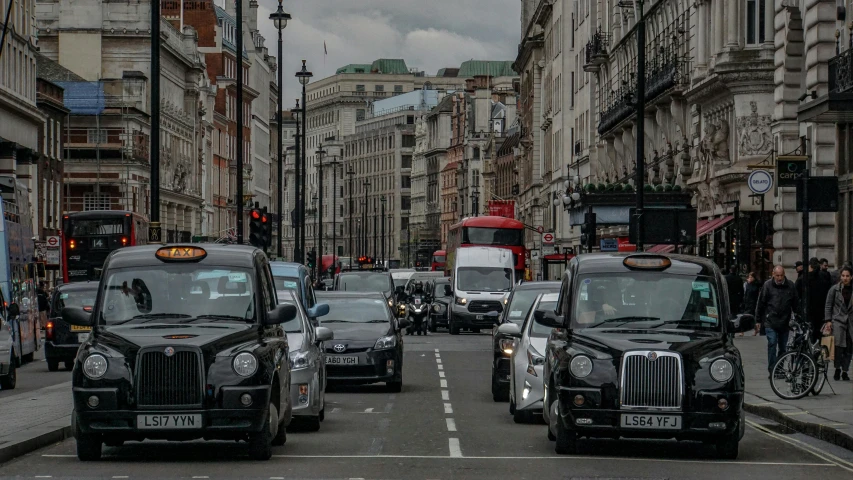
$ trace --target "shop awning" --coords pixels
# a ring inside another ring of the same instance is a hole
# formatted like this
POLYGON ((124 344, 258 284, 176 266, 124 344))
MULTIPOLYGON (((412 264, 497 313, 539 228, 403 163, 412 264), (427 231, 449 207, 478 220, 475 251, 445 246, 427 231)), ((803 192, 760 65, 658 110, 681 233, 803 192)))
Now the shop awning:
POLYGON ((709 234, 733 221, 734 218, 731 214, 722 218, 716 219, 705 220, 706 223, 702 226, 700 221, 697 225, 697 239, 709 234))

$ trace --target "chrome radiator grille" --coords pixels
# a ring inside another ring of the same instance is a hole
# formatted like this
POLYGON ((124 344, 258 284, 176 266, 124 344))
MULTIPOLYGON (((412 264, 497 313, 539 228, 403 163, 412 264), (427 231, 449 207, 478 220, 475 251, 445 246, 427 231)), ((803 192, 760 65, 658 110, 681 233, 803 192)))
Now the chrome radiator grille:
POLYGON ((664 351, 634 351, 625 353, 622 360, 621 387, 620 399, 622 408, 645 408, 671 410, 678 410, 682 407, 683 384, 682 364, 680 356, 676 353, 664 351))
POLYGON ((202 402, 203 381, 200 362, 200 353, 193 351, 175 351, 172 356, 168 356, 161 350, 144 352, 139 356, 137 370, 137 402, 140 407, 183 407, 200 406, 202 402))

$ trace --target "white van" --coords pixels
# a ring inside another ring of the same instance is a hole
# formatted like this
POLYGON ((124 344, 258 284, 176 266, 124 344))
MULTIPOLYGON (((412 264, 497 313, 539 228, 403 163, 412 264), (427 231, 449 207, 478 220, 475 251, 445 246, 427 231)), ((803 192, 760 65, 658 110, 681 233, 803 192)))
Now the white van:
POLYGON ((449 287, 452 291, 452 300, 448 315, 449 331, 455 336, 462 329, 467 329, 477 333, 481 328, 488 329, 493 327, 516 281, 512 251, 508 249, 489 247, 464 247, 456 250, 454 264, 449 287))

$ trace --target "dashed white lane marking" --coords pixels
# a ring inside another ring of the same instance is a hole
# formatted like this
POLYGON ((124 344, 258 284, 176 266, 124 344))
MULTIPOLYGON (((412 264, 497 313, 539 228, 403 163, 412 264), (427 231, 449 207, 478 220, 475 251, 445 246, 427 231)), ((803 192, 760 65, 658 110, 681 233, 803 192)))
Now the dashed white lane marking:
POLYGON ((452 406, 451 403, 444 403, 444 406, 445 414, 452 414, 453 412, 452 406))
POLYGON ((445 376, 445 372, 443 371, 439 371, 439 376, 442 378, 446 377, 445 376))
POLYGON ((439 353, 435 353, 435 356, 436 358, 440 358, 440 354, 439 353))
POLYGON ((373 413, 374 408, 366 408, 365 411, 365 413, 373 413))
POLYGON ((459 458, 463 457, 458 438, 449 438, 449 443, 450 457, 455 458, 459 458))
POLYGON ((452 418, 446 418, 446 422, 448 431, 451 432, 455 432, 457 431, 455 423, 455 420, 452 418))
POLYGON ((207 479, 210 477, 208 476, 194 476, 191 478, 196 479, 207 479))
POLYGON ((447 390, 441 390, 442 400, 448 401, 449 399, 449 391, 447 390))
POLYGON ((436 362, 439 364, 443 363, 442 362, 441 358, 436 358, 436 362))
POLYGON ((445 379, 441 379, 440 384, 442 389, 443 388, 447 388, 447 380, 445 379))
POLYGON ((285 477, 270 477, 270 480, 284 480, 285 477))
POLYGON ((335 413, 339 413, 341 410, 341 408, 337 408, 337 406, 335 409, 334 407, 330 413, 334 414, 335 413))
POLYGON ((437 349, 433 350, 437 353, 439 352, 439 349, 437 349))
POLYGON ((438 365, 438 370, 443 370, 443 365, 441 364, 438 365))
POLYGON ((114 476, 111 478, 116 479, 126 479, 130 477, 126 476, 114 476))
POLYGON ((52 476, 34 476, 34 478, 52 478, 52 476))

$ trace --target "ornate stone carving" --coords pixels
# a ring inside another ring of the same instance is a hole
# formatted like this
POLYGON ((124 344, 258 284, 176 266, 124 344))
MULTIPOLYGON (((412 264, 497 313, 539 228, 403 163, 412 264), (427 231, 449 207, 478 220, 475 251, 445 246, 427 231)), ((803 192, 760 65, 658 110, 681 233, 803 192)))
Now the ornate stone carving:
POLYGON ((751 115, 737 118, 738 144, 738 152, 740 156, 759 155, 764 155, 768 153, 772 146, 772 140, 770 128, 772 117, 768 115, 758 115, 757 110, 757 101, 750 101, 751 115))
POLYGON ((728 142, 729 138, 729 126, 728 122, 724 120, 719 120, 716 131, 712 138, 712 148, 711 153, 714 165, 729 165, 731 162, 728 142))

